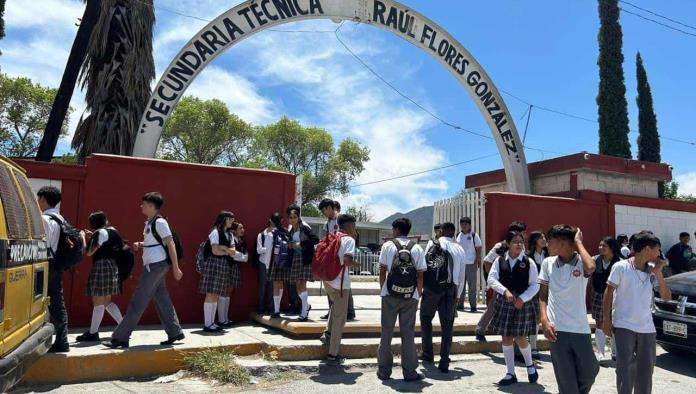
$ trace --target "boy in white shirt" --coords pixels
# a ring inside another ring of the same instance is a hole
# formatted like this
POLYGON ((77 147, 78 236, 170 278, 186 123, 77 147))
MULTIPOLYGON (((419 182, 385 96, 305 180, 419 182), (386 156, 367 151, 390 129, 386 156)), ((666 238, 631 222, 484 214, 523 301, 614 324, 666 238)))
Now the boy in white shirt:
MULTIPOLYGON (((341 209, 340 202, 325 198, 319 203, 318 207, 322 214, 327 220, 324 226, 324 235, 331 233, 335 233, 339 231, 338 217, 341 209)), ((347 320, 351 321, 355 320, 355 311, 352 290, 349 290, 348 300, 349 299, 347 320)), ((328 312, 325 316, 321 316, 321 319, 328 319, 330 314, 328 312)), ((330 308, 332 302, 330 298, 327 294, 330 308)))
MULTIPOLYGON (((465 284, 468 288, 467 296, 469 301, 470 308, 470 312, 474 313, 477 312, 477 274, 481 264, 481 259, 482 243, 479 235, 472 231, 471 218, 463 216, 460 220, 460 228, 461 230, 457 236, 456 241, 464 250, 466 255, 465 260, 465 284)), ((464 311, 464 296, 459 298, 458 310, 464 311)))
POLYGON ((557 383, 561 394, 574 393, 584 394, 589 393, 599 370, 599 365, 594 353, 591 340, 590 328, 586 312, 585 295, 588 279, 595 270, 595 262, 582 244, 582 231, 567 225, 555 225, 549 231, 547 237, 550 257, 544 259, 539 273, 541 322, 544 334, 551 343, 551 357, 557 383))
POLYGON ((660 256, 660 240, 650 232, 644 231, 636 235, 632 244, 634 257, 615 263, 611 270, 604 295, 604 333, 609 336, 614 336, 616 347, 616 380, 618 394, 648 394, 652 392, 652 378, 656 355, 656 332, 652 316, 651 307, 653 300, 653 292, 656 288, 664 300, 672 300, 671 291, 665 282, 662 271, 666 263, 660 256), (656 261, 654 265, 648 264, 656 261))
POLYGON ((272 313, 270 305, 272 298, 272 286, 268 280, 268 276, 272 254, 271 251, 273 243, 273 231, 276 227, 269 218, 267 227, 262 232, 258 234, 257 239, 256 248, 258 256, 258 272, 259 288, 257 314, 262 315, 266 313, 272 313))

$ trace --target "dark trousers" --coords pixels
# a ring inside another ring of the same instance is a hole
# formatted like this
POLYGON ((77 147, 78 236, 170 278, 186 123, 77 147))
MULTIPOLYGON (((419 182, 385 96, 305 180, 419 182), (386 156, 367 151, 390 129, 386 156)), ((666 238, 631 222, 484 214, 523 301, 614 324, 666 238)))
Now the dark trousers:
POLYGON ((656 333, 639 333, 623 328, 615 328, 614 333, 614 338, 616 345, 616 378, 617 392, 620 394, 650 394, 652 391, 652 380, 654 367, 656 360, 656 333))
POLYGON ((47 294, 50 298, 49 310, 50 320, 55 328, 55 337, 54 344, 58 346, 68 346, 68 341, 67 337, 68 329, 68 318, 64 300, 62 278, 64 270, 51 262, 49 264, 49 276, 48 281, 47 294))
POLYGON ((272 283, 268 281, 268 275, 269 271, 265 264, 261 263, 259 264, 258 275, 259 287, 257 312, 260 314, 269 311, 273 310, 272 298, 273 294, 272 291, 272 283))
POLYGON ((426 289, 421 300, 420 309, 420 314, 422 345, 422 355, 424 359, 433 359, 432 328, 432 321, 437 311, 441 327, 441 336, 440 359, 439 364, 440 368, 448 368, 450 361, 449 357, 452 343, 454 316, 456 308, 455 302, 457 290, 456 286, 453 287, 442 293, 436 293, 426 289))
POLYGON ((564 332, 557 332, 557 340, 550 345, 551 357, 555 375, 560 394, 585 394, 589 393, 592 386, 599 371, 599 365, 593 350, 590 334, 584 334, 564 332))
MULTIPOLYGON (((348 310, 347 315, 349 318, 353 318, 356 316, 355 311, 352 292, 352 289, 349 289, 348 294, 348 310)), ((333 303, 333 302, 329 296, 327 290, 327 297, 329 304, 329 309, 330 309, 333 303)))

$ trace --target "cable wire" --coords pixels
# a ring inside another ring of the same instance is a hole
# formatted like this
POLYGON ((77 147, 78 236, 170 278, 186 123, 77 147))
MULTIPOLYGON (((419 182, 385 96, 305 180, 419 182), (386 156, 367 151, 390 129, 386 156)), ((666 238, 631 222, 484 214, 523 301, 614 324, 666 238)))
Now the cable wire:
POLYGON ((689 32, 683 30, 669 25, 656 20, 651 18, 649 18, 634 12, 626 10, 625 8, 620 8, 622 12, 630 14, 645 20, 649 21, 667 28, 684 34, 687 35, 696 37, 696 34, 689 32))
POLYGON ((636 5, 630 2, 622 0, 619 0, 619 2, 630 6, 637 9, 648 13, 671 22, 682 26, 688 28, 696 30, 696 27, 688 24, 686 24, 671 18, 636 5))

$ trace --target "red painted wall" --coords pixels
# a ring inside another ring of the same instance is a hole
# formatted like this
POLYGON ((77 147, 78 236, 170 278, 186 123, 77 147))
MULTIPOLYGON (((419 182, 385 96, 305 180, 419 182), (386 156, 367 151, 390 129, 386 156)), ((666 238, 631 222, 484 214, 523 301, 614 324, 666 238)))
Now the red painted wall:
MULTIPOLYGON (((284 173, 268 171, 209 166, 104 155, 89 157, 85 166, 67 166, 27 161, 16 161, 25 168, 29 177, 62 180, 63 201, 60 210, 70 222, 81 228, 86 228, 88 215, 95 210, 104 210, 113 224, 128 241, 141 241, 145 218, 140 211, 141 196, 146 192, 157 191, 163 194, 165 201, 162 211, 184 243, 184 278, 177 283, 170 274, 167 284, 179 318, 184 323, 202 323, 203 295, 198 292, 200 275, 196 273, 193 260, 199 244, 205 239, 219 210, 231 210, 246 229, 246 243, 251 251, 255 248, 256 233, 260 232, 273 212, 284 212, 287 205, 294 201, 295 177, 284 173)), ((71 326, 84 326, 89 324, 92 308, 90 298, 84 295, 91 262, 85 261, 72 273, 65 273, 64 286, 71 326)), ((242 287, 232 294, 230 313, 233 320, 245 320, 256 307, 258 285, 255 271, 250 264, 242 264, 242 287)), ((134 277, 124 284, 124 293, 114 298, 121 309, 125 311, 129 298, 137 284, 137 279, 143 268, 139 252, 134 277)), ((150 306, 141 320, 143 324, 159 323, 154 308, 150 306)))

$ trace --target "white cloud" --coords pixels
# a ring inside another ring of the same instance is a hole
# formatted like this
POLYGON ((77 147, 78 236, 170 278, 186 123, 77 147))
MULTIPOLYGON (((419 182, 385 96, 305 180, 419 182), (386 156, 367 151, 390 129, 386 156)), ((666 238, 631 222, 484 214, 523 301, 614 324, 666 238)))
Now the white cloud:
POLYGON ((51 29, 51 30, 69 27, 76 30, 75 24, 78 18, 82 16, 84 11, 84 5, 81 1, 71 0, 52 0, 30 1, 15 1, 7 1, 5 14, 6 28, 21 28, 38 27, 45 30, 51 29))
POLYGON ((696 172, 691 172, 679 175, 674 178, 679 184, 679 189, 678 187, 679 194, 687 194, 696 195, 696 172))

